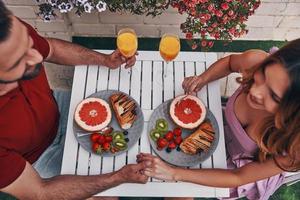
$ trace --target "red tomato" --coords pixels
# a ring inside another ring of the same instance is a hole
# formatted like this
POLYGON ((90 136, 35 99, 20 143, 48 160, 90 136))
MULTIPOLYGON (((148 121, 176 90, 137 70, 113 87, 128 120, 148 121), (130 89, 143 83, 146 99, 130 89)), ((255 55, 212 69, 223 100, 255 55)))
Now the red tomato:
POLYGON ((110 150, 110 143, 106 142, 102 145, 103 150, 106 151, 110 150))
POLYGON ((178 137, 179 136, 181 136, 182 132, 181 128, 178 127, 173 130, 174 135, 178 137))
POLYGON ((97 142, 100 135, 99 133, 92 133, 94 134, 90 135, 90 140, 95 143, 96 142, 97 142))
POLYGON ((174 143, 173 141, 169 143, 168 148, 173 149, 175 149, 177 145, 176 146, 175 141, 174 143))
POLYGON ((111 135, 104 136, 105 138, 105 142, 110 143, 112 142, 113 138, 111 135))
POLYGON ((171 131, 170 131, 166 133, 164 137, 166 140, 171 141, 174 139, 174 133, 171 131))
POLYGON ((157 147, 161 149, 165 148, 168 144, 168 141, 167 140, 163 138, 159 138, 157 141, 157 147))
POLYGON ((102 148, 101 148, 100 144, 96 143, 93 143, 92 148, 93 152, 100 154, 102 152, 102 148))
POLYGON ((104 144, 105 142, 105 136, 101 134, 98 139, 97 142, 100 144, 104 144))
POLYGON ((181 136, 177 137, 176 137, 174 141, 176 145, 180 145, 182 142, 183 141, 181 136))

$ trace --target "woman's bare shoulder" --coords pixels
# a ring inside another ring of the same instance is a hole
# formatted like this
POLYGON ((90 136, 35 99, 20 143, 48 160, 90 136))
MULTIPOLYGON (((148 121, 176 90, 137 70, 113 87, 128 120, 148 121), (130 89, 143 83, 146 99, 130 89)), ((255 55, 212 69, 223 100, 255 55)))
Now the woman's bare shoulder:
POLYGON ((237 54, 231 55, 230 63, 231 67, 232 70, 236 72, 242 72, 242 71, 250 69, 256 65, 262 62, 269 54, 266 52, 262 50, 254 49, 250 50, 248 50, 240 54, 237 54))

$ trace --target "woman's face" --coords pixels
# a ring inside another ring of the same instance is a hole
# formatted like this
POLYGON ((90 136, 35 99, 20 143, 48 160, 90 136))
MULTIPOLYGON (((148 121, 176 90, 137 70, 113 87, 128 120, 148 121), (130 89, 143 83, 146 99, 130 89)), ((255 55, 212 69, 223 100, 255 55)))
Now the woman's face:
POLYGON ((250 89, 250 90, 247 96, 247 101, 252 108, 266 111, 273 114, 277 111, 278 107, 285 92, 288 88, 290 84, 290 81, 288 73, 285 68, 280 63, 274 63, 267 66, 264 71, 259 69, 254 75, 254 82, 250 89))

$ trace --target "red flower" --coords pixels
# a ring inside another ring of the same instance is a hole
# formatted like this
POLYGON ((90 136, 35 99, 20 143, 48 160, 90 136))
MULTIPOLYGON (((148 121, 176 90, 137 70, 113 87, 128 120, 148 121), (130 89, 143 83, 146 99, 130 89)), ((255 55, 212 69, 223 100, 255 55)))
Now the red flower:
POLYGON ((208 47, 211 48, 214 44, 214 42, 213 41, 209 41, 208 43, 208 47))
POLYGON ((186 33, 186 38, 189 40, 193 39, 193 34, 191 32, 187 32, 189 33, 186 33))
POLYGON ((194 50, 198 48, 198 46, 195 42, 192 46, 193 51, 194 50))
POLYGON ((228 10, 229 8, 229 7, 228 3, 223 3, 222 2, 221 7, 223 10, 228 10))
POLYGON ((247 32, 245 22, 254 12, 260 4, 260 0, 225 0, 221 1, 209 0, 173 0, 171 5, 176 8, 176 6, 179 12, 188 15, 187 20, 182 24, 181 29, 185 33, 188 39, 192 39, 198 35, 202 40, 197 46, 195 41, 192 45, 193 50, 199 45, 206 48, 210 48, 214 45, 213 41, 207 41, 207 38, 210 38, 218 40, 232 41, 234 37, 240 37, 247 32))
POLYGON ((219 10, 216 10, 215 13, 216 16, 221 17, 223 16, 223 12, 219 10))
POLYGON ((202 47, 206 47, 207 45, 207 41, 203 40, 202 42, 201 40, 201 45, 202 47))

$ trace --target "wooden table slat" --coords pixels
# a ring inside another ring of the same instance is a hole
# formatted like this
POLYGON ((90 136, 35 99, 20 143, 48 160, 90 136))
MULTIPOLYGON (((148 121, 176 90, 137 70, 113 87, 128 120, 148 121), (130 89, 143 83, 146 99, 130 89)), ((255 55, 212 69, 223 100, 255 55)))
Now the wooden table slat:
POLYGON ((66 136, 64 148, 64 158, 62 162, 62 165, 61 174, 75 174, 76 169, 77 155, 78 143, 73 133, 73 115, 76 107, 79 102, 84 98, 84 94, 85 84, 82 83, 84 82, 86 78, 87 68, 86 66, 77 66, 75 69, 74 76, 77 78, 73 80, 72 95, 71 94, 70 108, 67 125, 66 136))

